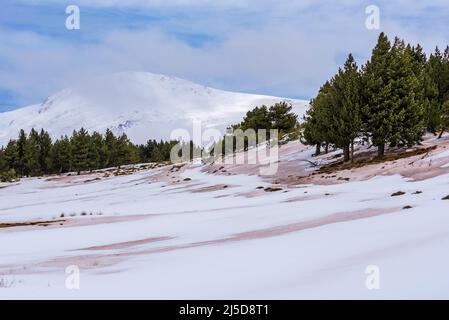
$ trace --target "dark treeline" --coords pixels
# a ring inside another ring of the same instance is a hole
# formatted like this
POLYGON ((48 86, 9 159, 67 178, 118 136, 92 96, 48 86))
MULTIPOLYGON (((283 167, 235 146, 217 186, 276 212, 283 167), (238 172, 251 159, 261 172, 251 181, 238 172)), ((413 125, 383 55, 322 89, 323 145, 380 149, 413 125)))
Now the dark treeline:
POLYGON ((386 145, 392 147, 413 146, 421 141, 426 130, 440 136, 449 128, 449 46, 443 55, 438 48, 428 58, 420 45, 412 46, 397 37, 392 44, 383 32, 372 52, 371 58, 360 70, 350 54, 345 64, 332 79, 328 81, 321 87, 317 96, 313 100, 305 118, 303 137, 306 143, 316 146, 316 154, 320 154, 322 146, 327 151, 329 146, 343 149, 345 162, 353 158, 354 146, 355 142, 366 142, 378 148, 378 157, 384 157, 386 145))
MULTIPOLYGON (((6 147, 0 148, 0 179, 6 181, 10 181, 16 177, 33 176, 71 172, 75 172, 79 174, 83 171, 89 171, 111 167, 119 167, 123 165, 140 163, 169 161, 171 148, 176 145, 178 141, 160 141, 150 140, 144 145, 136 145, 130 142, 125 134, 118 136, 108 129, 104 135, 97 132, 90 134, 82 128, 78 131, 74 131, 71 137, 64 136, 53 142, 48 132, 43 129, 39 132, 33 129, 28 135, 22 129, 17 139, 9 141, 6 147)), ((183 146, 189 145, 194 149, 193 142, 183 144, 183 146)))

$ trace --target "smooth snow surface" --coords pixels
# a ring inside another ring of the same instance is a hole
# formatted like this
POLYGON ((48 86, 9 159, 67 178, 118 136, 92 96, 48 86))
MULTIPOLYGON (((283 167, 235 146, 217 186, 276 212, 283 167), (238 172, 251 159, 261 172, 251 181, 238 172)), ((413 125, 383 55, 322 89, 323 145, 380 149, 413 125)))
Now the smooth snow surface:
MULTIPOLYGON (((102 172, 91 175, 32 178, 11 184, 0 184, 0 223, 60 219, 61 213, 65 215, 63 225, 35 226, 0 229, 0 278, 5 286, 0 289, 0 298, 54 298, 73 299, 84 298, 267 299, 328 298, 383 299, 400 298, 449 299, 449 202, 441 199, 449 194, 449 173, 443 173, 427 179, 416 180, 398 175, 379 175, 366 180, 324 185, 282 185, 279 192, 265 192, 260 187, 272 186, 271 181, 254 175, 206 173, 203 166, 187 165, 177 173, 170 167, 142 170, 130 175, 105 177, 102 172), (80 290, 68 290, 65 286, 66 277, 65 270, 70 264, 80 267, 80 290), (366 286, 368 265, 379 267, 379 290, 369 290, 366 286), (403 196, 391 197, 397 191, 405 192, 403 196), (94 216, 80 216, 83 211, 94 216)), ((281 162, 296 158, 293 153, 281 157, 281 162)), ((311 148, 297 153, 297 158, 311 153, 311 148)), ((288 144, 283 150, 292 150, 288 144)))

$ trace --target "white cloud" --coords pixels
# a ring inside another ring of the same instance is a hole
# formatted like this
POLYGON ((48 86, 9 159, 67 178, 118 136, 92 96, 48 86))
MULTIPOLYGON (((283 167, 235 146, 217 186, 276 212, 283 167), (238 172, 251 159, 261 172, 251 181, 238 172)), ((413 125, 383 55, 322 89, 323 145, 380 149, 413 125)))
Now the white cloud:
MULTIPOLYGON (((365 25, 365 3, 354 0, 345 0, 330 4, 326 1, 291 1, 245 0, 241 1, 207 0, 190 1, 186 0, 165 1, 117 0, 78 0, 80 6, 159 7, 163 6, 188 7, 193 13, 196 8, 214 7, 214 14, 197 16, 190 20, 173 22, 175 30, 210 33, 219 39, 200 47, 193 47, 173 35, 173 30, 167 30, 164 25, 154 24, 131 30, 122 28, 96 31, 95 42, 73 42, 36 33, 0 29, 0 61, 7 66, 0 74, 0 87, 16 92, 25 100, 36 102, 42 97, 93 75, 122 71, 147 71, 170 74, 225 89, 281 95, 310 97, 314 95, 321 84, 335 72, 345 56, 349 51, 362 58, 367 58, 377 37, 377 32, 366 30, 365 25), (255 24, 246 25, 244 19, 255 20, 255 24)), ((435 10, 446 2, 435 0, 431 6, 425 2, 411 1, 381 2, 381 27, 391 36, 398 35, 412 42, 421 42, 429 51, 436 45, 444 46, 448 35, 441 20, 435 20, 432 29, 424 29, 418 24, 397 17, 409 16, 414 17, 424 10, 432 10, 442 16, 448 9, 435 10)))

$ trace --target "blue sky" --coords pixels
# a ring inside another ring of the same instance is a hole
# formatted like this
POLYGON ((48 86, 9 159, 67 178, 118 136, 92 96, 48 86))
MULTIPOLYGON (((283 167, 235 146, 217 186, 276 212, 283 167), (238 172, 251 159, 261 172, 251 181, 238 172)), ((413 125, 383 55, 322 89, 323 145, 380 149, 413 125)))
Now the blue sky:
POLYGON ((361 64, 367 59, 380 31, 385 31, 391 37, 397 35, 413 43, 420 42, 429 53, 436 46, 445 47, 449 42, 449 30, 446 25, 449 20, 449 6, 446 0, 422 1, 413 0, 381 1, 348 0, 334 1, 310 0, 272 0, 81 0, 75 1, 53 0, 2 0, 0 15, 0 112, 39 102, 51 94, 93 76, 122 71, 146 71, 168 74, 222 89, 299 98, 312 98, 321 84, 336 72, 348 53, 352 52, 361 64), (65 26, 65 7, 70 4, 78 5, 81 12, 81 30, 67 30, 65 26), (368 30, 365 26, 366 15, 365 8, 372 3, 380 8, 381 30, 368 30))

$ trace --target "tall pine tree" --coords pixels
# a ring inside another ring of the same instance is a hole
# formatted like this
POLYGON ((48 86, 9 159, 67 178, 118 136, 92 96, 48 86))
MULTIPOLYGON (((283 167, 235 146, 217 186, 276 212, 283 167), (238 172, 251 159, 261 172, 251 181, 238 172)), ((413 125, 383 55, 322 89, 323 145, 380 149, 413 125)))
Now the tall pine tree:
POLYGON ((332 108, 329 131, 330 138, 330 142, 336 146, 343 149, 344 161, 348 161, 353 158, 354 148, 354 140, 360 136, 362 124, 361 119, 361 98, 360 75, 355 61, 351 53, 346 61, 343 69, 340 69, 333 82, 332 88, 331 103, 332 108))
POLYGON ((72 136, 71 141, 73 156, 73 168, 77 173, 78 175, 83 171, 88 169, 89 165, 89 137, 87 132, 83 127, 78 132, 74 131, 72 136))

